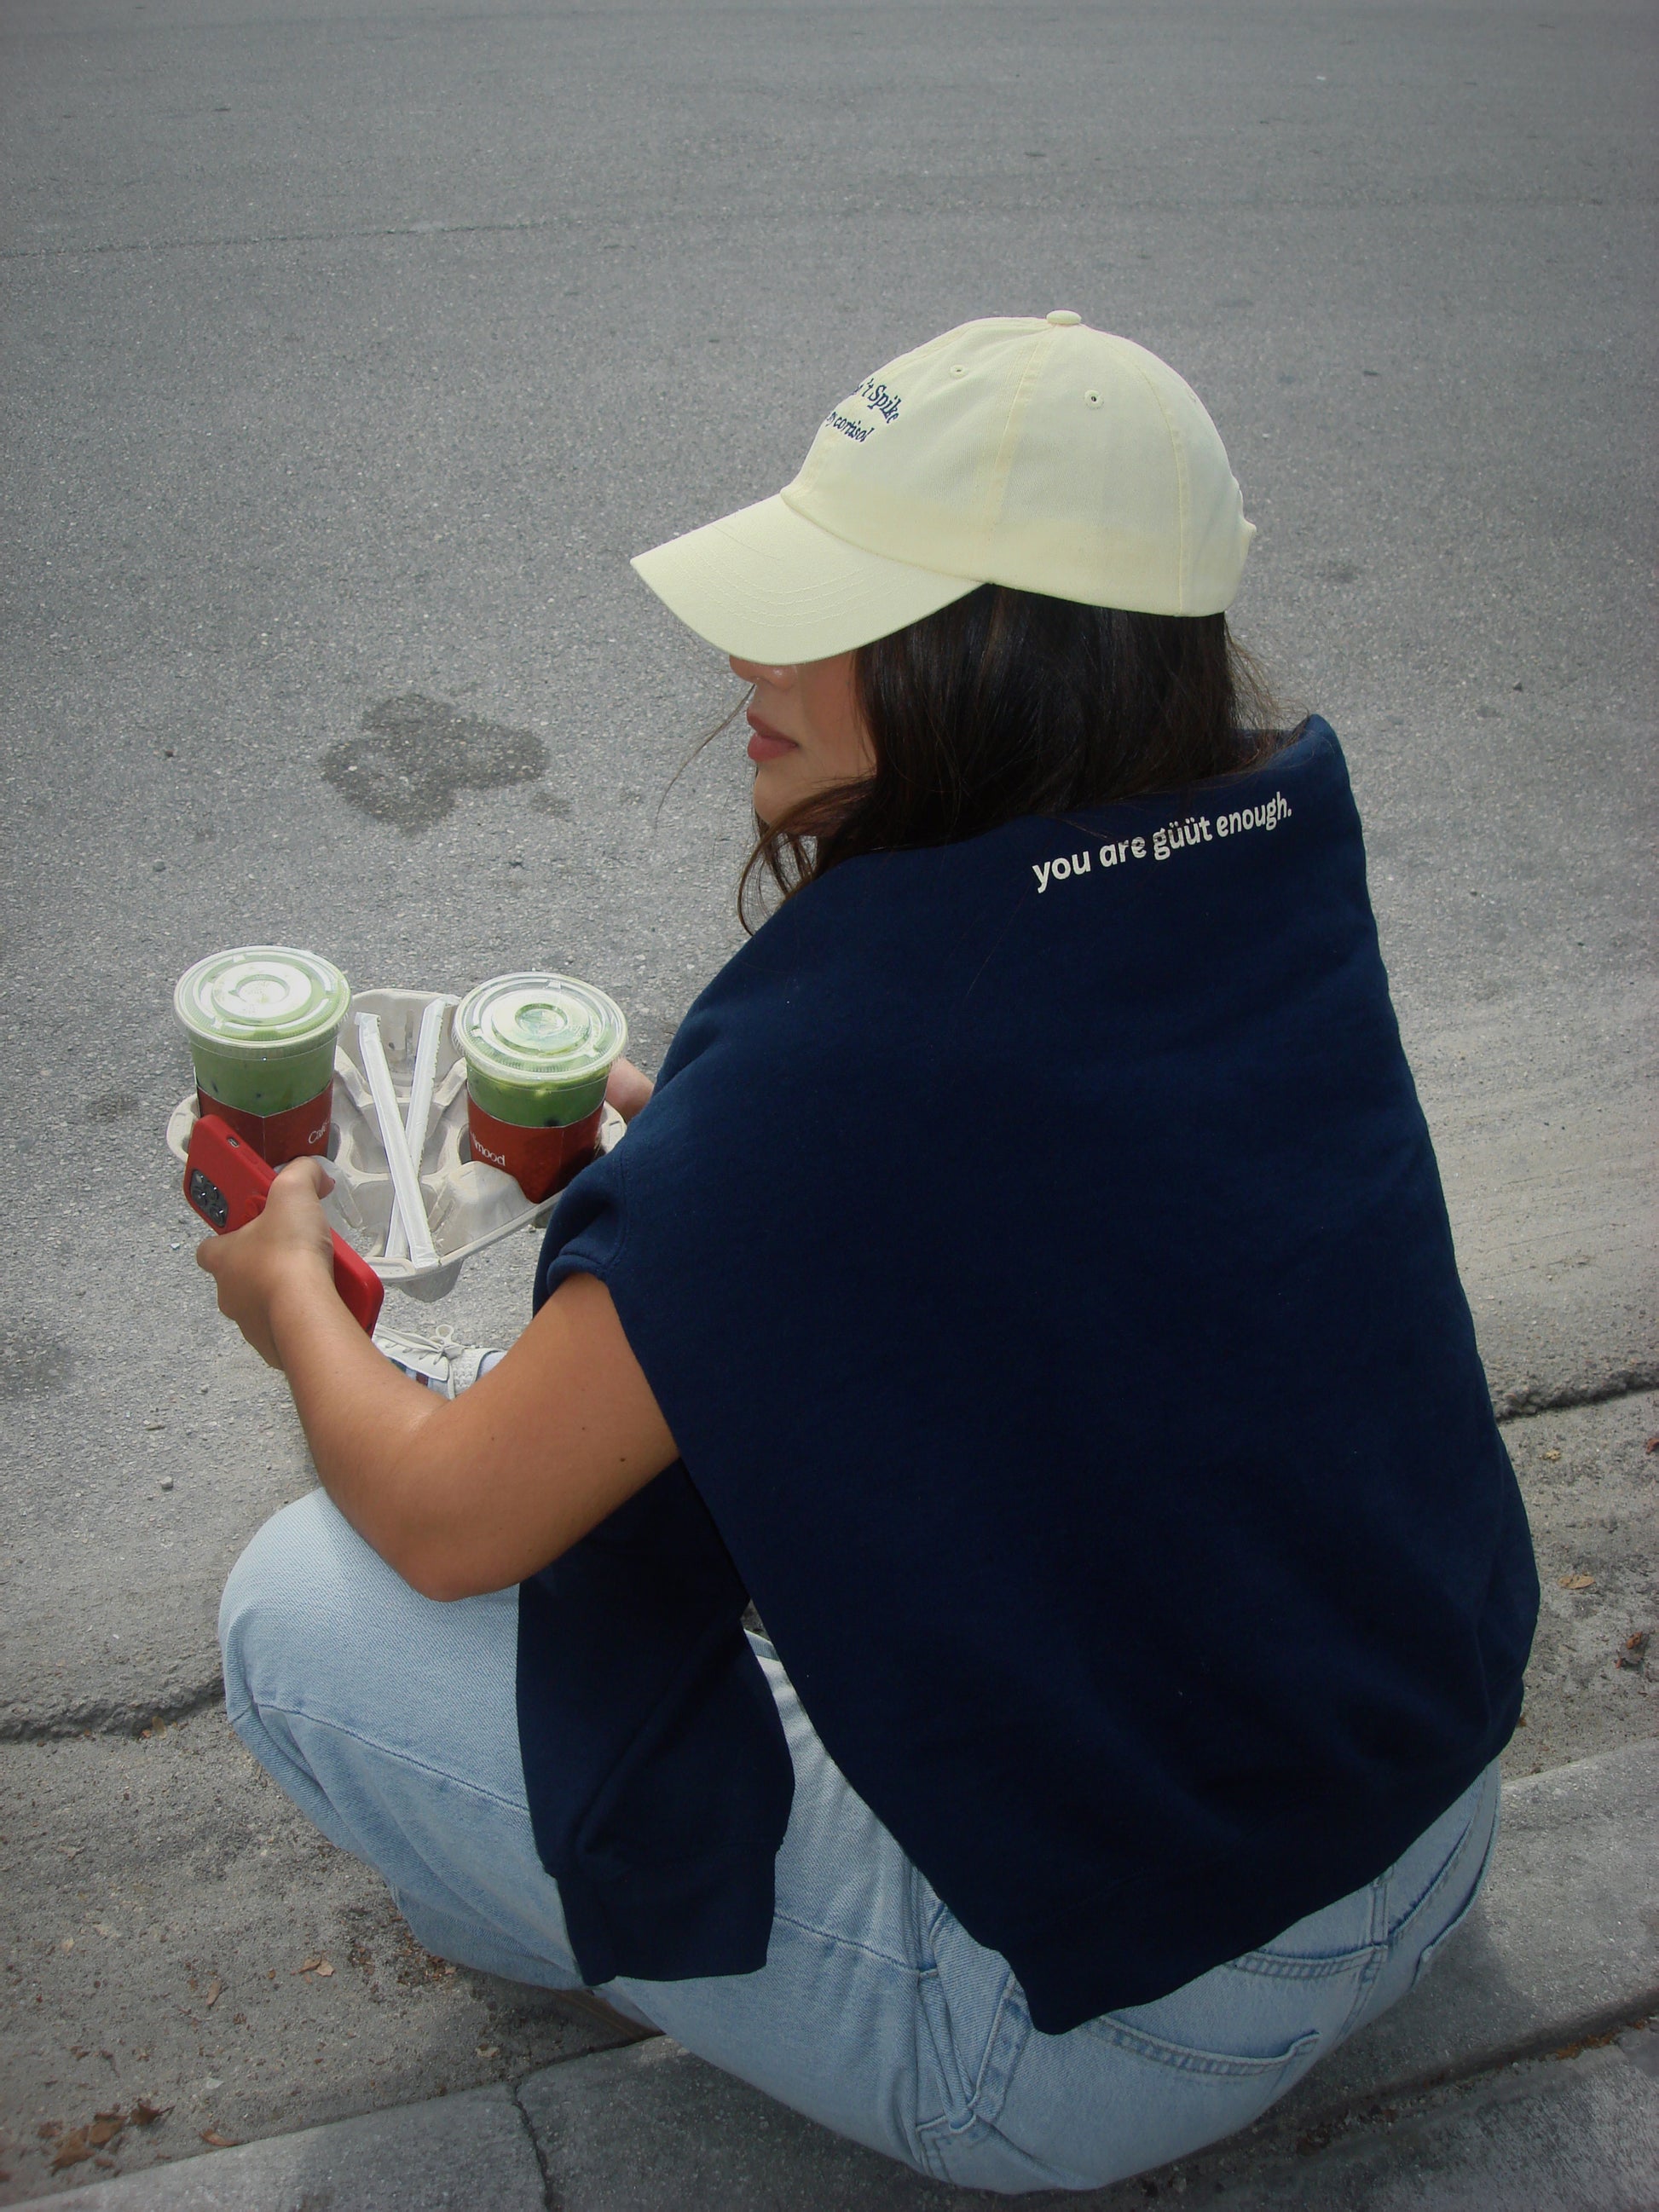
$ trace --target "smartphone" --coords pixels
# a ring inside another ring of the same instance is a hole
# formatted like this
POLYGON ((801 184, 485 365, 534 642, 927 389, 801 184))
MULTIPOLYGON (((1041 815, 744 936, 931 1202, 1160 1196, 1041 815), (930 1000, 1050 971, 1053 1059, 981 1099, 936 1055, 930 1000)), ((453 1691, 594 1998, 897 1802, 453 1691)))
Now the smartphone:
MULTIPOLYGON (((196 1121, 190 1140, 183 1186, 187 1202, 218 1233, 228 1233, 244 1227, 262 1212, 276 1174, 267 1163, 219 1116, 205 1114, 196 1121)), ((335 1285, 341 1299, 367 1333, 372 1333, 384 1296, 384 1285, 369 1264, 336 1233, 332 1233, 335 1285)))

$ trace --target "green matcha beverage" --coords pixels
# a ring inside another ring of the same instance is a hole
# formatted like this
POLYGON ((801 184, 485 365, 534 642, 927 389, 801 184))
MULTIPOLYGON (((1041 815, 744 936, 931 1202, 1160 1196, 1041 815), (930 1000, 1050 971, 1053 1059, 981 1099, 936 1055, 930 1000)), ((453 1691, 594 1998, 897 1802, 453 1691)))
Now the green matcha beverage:
POLYGON ((621 1011, 604 993, 576 979, 555 974, 520 973, 492 979, 472 990, 455 1012, 453 1031, 467 1066, 469 1130, 472 1156, 514 1176, 533 1203, 562 1187, 594 1155, 608 1073, 627 1045, 627 1023, 621 1011))
POLYGON ((219 952, 195 963, 179 981, 174 994, 175 1012, 190 1041, 201 1111, 222 1117, 272 1165, 326 1150, 331 1121, 335 1042, 350 1000, 349 983, 332 963, 308 951, 282 946, 254 946, 219 952))

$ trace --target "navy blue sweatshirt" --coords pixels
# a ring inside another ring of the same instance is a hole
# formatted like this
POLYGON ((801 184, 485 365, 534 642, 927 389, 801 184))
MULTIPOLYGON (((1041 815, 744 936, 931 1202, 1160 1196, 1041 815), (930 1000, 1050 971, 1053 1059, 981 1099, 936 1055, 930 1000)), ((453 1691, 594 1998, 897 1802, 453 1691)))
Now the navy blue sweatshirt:
POLYGON ((574 1271, 603 1279, 683 1459, 520 1593, 520 1729, 535 1831, 589 1982, 745 1972, 763 1964, 793 1779, 781 1726, 738 1624, 750 1595, 830 1754, 973 1936, 1009 1960, 1042 2032, 1157 1997, 1361 1885, 1388 1865, 1499 1752, 1516 1722, 1538 1594, 1524 1510, 1490 1407, 1429 1137, 1399 1038, 1368 897, 1360 826, 1335 735, 1319 720, 1263 768, 1178 794, 1012 823, 959 844, 849 861, 793 898, 715 977, 682 1024, 652 1099, 616 1151, 570 1186, 548 1226, 537 1302, 574 1271))

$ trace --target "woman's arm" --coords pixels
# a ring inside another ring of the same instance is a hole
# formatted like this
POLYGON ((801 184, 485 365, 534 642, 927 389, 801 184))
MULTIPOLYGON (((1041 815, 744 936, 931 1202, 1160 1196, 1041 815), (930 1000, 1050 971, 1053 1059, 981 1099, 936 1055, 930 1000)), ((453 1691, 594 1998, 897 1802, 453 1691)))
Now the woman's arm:
POLYGON ((574 1276, 562 1285, 502 1361, 453 1402, 440 1400, 379 1354, 334 1292, 329 1231, 318 1200, 331 1185, 321 1162, 305 1159, 280 1172, 262 1215, 242 1231, 204 1241, 197 1259, 216 1279, 220 1307, 267 1361, 286 1372, 323 1486, 360 1534, 420 1593, 447 1600, 507 1587, 557 1557, 678 1457, 677 1448, 621 1328, 607 1288, 592 1276, 574 1276))
POLYGON ((614 1063, 606 1086, 606 1100, 626 1121, 630 1121, 653 1096, 655 1085, 634 1063, 623 1057, 614 1063))

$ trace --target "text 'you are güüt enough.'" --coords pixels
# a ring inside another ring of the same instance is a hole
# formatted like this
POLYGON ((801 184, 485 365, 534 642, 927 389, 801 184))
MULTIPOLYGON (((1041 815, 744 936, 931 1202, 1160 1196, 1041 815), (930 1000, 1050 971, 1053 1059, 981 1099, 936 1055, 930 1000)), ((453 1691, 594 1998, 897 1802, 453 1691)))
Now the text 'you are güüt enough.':
POLYGON ((1209 816, 1198 814, 1155 830, 1148 836, 1136 836, 1031 865, 1040 895, 1051 885, 1090 873, 1097 864, 1103 869, 1149 859, 1161 863, 1185 849, 1256 830, 1272 830, 1290 817, 1291 811, 1281 791, 1266 803, 1209 816))

